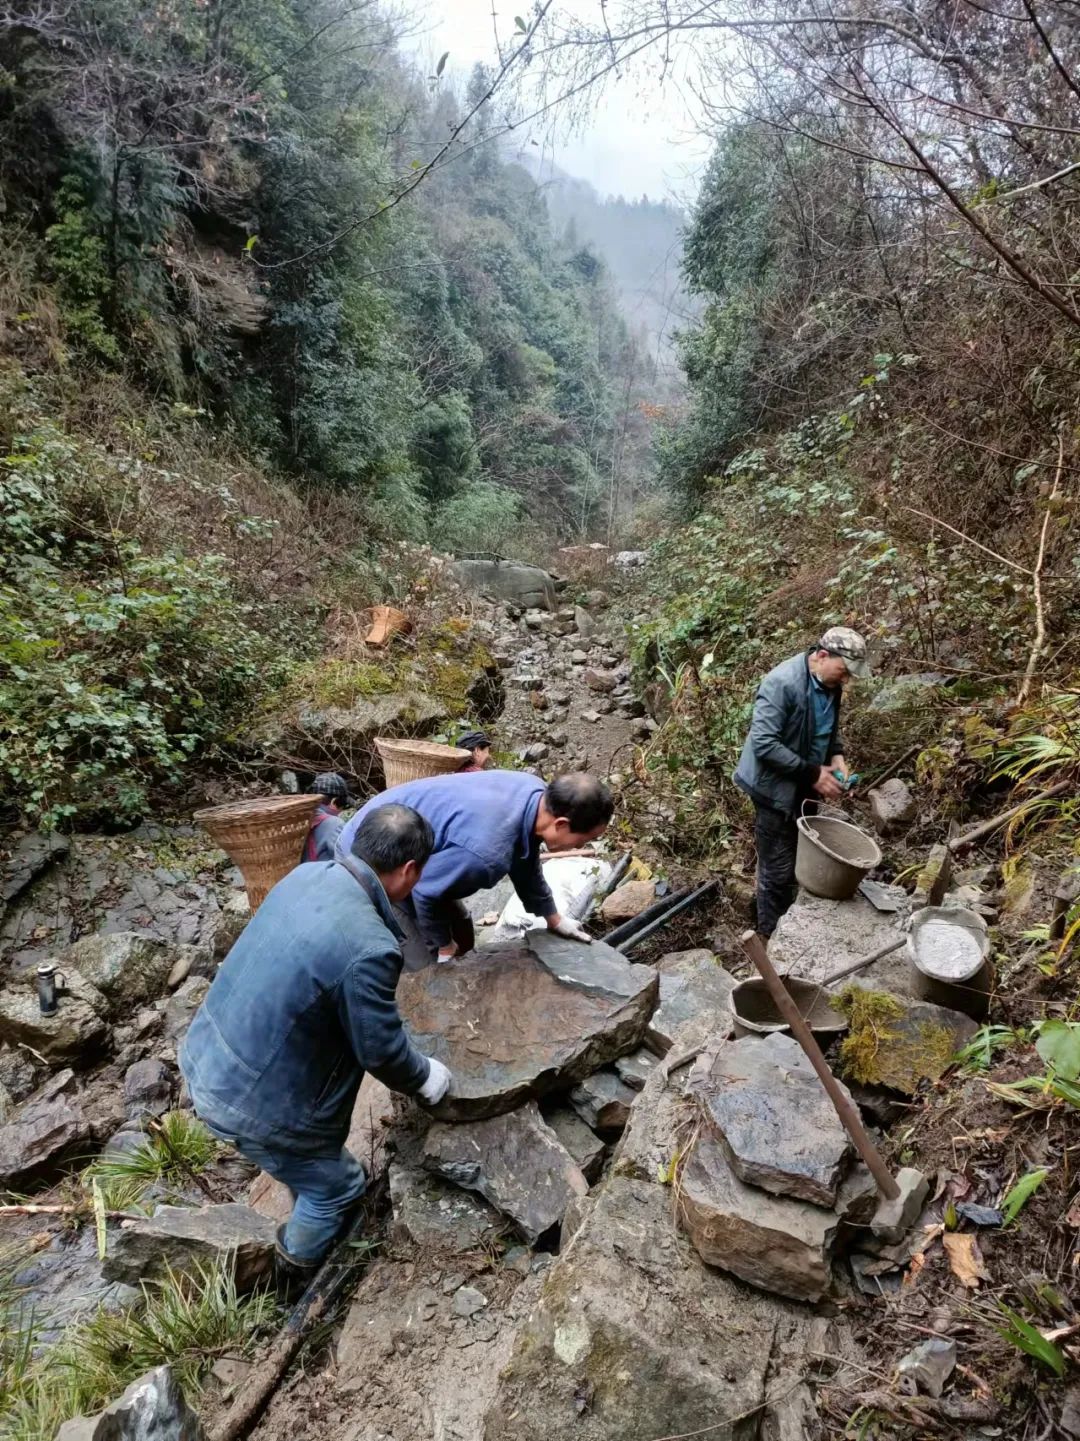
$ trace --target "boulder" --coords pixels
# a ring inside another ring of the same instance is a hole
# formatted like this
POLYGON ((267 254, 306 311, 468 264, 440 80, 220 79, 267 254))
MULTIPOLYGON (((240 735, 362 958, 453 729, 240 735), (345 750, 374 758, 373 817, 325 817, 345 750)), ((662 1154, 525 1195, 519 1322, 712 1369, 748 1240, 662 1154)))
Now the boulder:
POLYGON ((8 903, 16 899, 37 877, 67 854, 70 848, 70 840, 56 833, 33 832, 22 836, 6 849, 0 861, 0 910, 8 903))
POLYGON ((589 690, 599 694, 609 694, 615 690, 618 680, 613 673, 593 669, 585 669, 582 679, 589 690))
POLYGON ((533 1242, 560 1222, 571 1199, 588 1191, 587 1181, 552 1129, 545 1123, 535 1102, 528 1102, 513 1112, 467 1124, 434 1124, 426 1136, 423 1155, 425 1166, 461 1187, 476 1191, 514 1222, 526 1240, 533 1242))
POLYGON ((538 567, 496 558, 468 558, 454 561, 450 570, 461 585, 495 599, 509 602, 522 608, 540 608, 553 612, 557 604, 555 579, 550 573, 538 567))
POLYGON ((871 789, 868 794, 871 816, 875 828, 882 836, 900 830, 915 818, 917 807, 916 799, 906 782, 895 777, 883 782, 881 786, 871 789))
POLYGON ((740 1181, 732 1170, 719 1137, 702 1128, 679 1170, 677 1202, 679 1220, 703 1261, 724 1270, 761 1289, 799 1300, 816 1301, 826 1292, 830 1281, 832 1249, 841 1223, 835 1211, 800 1200, 776 1196, 740 1181))
POLYGON ((506 1224, 498 1212, 479 1195, 463 1189, 420 1167, 394 1162, 389 1166, 388 1177, 393 1219, 393 1232, 397 1239, 411 1241, 424 1252, 459 1253, 480 1250, 502 1231, 506 1224))
POLYGON ((595 724, 599 722, 601 718, 601 713, 595 709, 587 709, 580 713, 580 720, 589 724, 595 724))
POLYGON ((795 1352, 806 1350, 807 1319, 787 1303, 759 1295, 706 1268, 671 1222, 671 1191, 658 1175, 668 1162, 680 1117, 678 1095, 657 1076, 650 1081, 615 1157, 629 1148, 640 1157, 633 1169, 613 1172, 568 1218, 565 1245, 547 1272, 541 1295, 520 1326, 485 1416, 483 1441, 652 1441, 663 1436, 707 1434, 711 1441, 738 1441, 755 1433, 774 1347, 790 1345, 795 1352))
POLYGON ((560 1104, 544 1108, 544 1120, 554 1132, 588 1182, 592 1185, 599 1179, 607 1149, 606 1145, 571 1107, 560 1104))
POLYGON ((250 902, 245 890, 237 890, 229 898, 221 909, 218 925, 214 938, 214 958, 220 960, 226 956, 251 918, 250 902))
POLYGON ((39 1006, 34 975, 25 974, 11 982, 0 994, 0 1041, 28 1047, 48 1063, 86 1068, 99 1059, 108 1042, 108 1031, 103 1017, 109 1007, 106 998, 76 971, 65 974, 65 985, 53 1015, 42 1015, 39 1006))
POLYGON ((160 1058, 147 1058, 137 1061, 129 1067, 124 1077, 123 1088, 124 1107, 130 1119, 145 1115, 160 1116, 169 1110, 172 1099, 174 1080, 170 1069, 160 1058))
POLYGON ((595 634, 597 627, 597 622, 587 609, 579 605, 574 607, 573 616, 576 630, 584 638, 589 638, 595 634))
POLYGON ((841 1070, 861 1085, 883 1086, 912 1096, 922 1080, 937 1081, 953 1063, 954 1053, 970 1040, 979 1026, 971 1017, 944 1007, 855 983, 844 1000, 851 1017, 851 1027, 841 1046, 841 1070))
POLYGON ((104 933, 86 937, 73 945, 58 958, 59 969, 69 976, 75 971, 107 998, 109 1018, 126 1017, 140 1005, 155 999, 165 992, 170 973, 178 960, 193 963, 204 955, 200 948, 173 945, 154 938, 134 933, 104 933))
POLYGON ((188 977, 169 998, 164 1012, 164 1038, 178 1048, 190 1024, 210 987, 211 982, 202 976, 194 975, 188 977))
POLYGON ((600 1070, 587 1078, 570 1093, 570 1102, 576 1112, 587 1125, 600 1132, 615 1133, 621 1132, 627 1123, 636 1094, 619 1076, 614 1070, 600 1070))
POLYGON ((659 1056, 666 1056, 677 1035, 681 1044, 690 1047, 702 1044, 712 1035, 729 1033, 731 1028, 730 996, 735 983, 711 951, 702 948, 665 955, 658 964, 659 980, 659 1004, 650 1021, 646 1036, 646 1045, 659 1056))
POLYGON ((108 1281, 120 1281, 135 1286, 144 1279, 161 1275, 167 1267, 180 1272, 227 1259, 234 1264, 237 1286, 246 1291, 272 1272, 277 1224, 239 1202, 193 1208, 165 1205, 157 1207, 153 1216, 126 1224, 110 1240, 108 1253, 102 1265, 102 1275, 108 1281))
POLYGON ((526 1100, 568 1088, 600 1067, 639 1047, 657 997, 657 976, 651 968, 634 964, 600 941, 588 946, 534 929, 512 944, 486 946, 466 957, 402 975, 397 994, 402 1014, 418 1049, 443 1061, 454 1075, 449 1094, 433 1111, 439 1119, 477 1120, 511 1111, 526 1100))
POLYGON ((604 921, 614 926, 638 916, 643 911, 656 899, 656 884, 650 880, 631 880, 618 887, 604 899, 600 907, 600 913, 604 921))
MULTIPOLYGON (((835 971, 867 957, 898 939, 904 915, 880 911, 858 892, 851 900, 839 901, 814 896, 800 890, 792 907, 782 916, 768 946, 769 957, 779 972, 822 983, 835 971)), ((858 973, 884 989, 909 994, 908 962, 902 949, 858 973)))
POLYGON ((0 1188, 13 1188, 53 1175, 65 1160, 85 1149, 90 1137, 90 1126, 78 1102, 68 1094, 74 1079, 74 1071, 66 1070, 53 1077, 43 1086, 11 1111, 7 1121, 0 1125, 0 1188))
POLYGON ((188 1404, 170 1366, 161 1366, 147 1373, 129 1385, 120 1397, 94 1418, 76 1417, 62 1424, 56 1434, 56 1441, 202 1441, 204 1434, 197 1415, 188 1404))
POLYGON ((831 1208, 852 1155, 852 1144, 825 1089, 797 1041, 789 1035, 775 1034, 711 1046, 693 1075, 702 1122, 721 1143, 730 1166, 739 1180, 778 1195, 790 1196, 831 1208))

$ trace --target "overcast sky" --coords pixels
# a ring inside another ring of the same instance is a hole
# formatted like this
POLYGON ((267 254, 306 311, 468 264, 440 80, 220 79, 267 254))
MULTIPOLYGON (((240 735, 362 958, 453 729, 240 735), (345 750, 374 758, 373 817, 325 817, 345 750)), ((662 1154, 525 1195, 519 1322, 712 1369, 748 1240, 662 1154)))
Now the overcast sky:
MULTIPOLYGON (((654 199, 673 198, 685 204, 692 200, 710 146, 693 132, 688 101, 677 76, 661 85, 656 78, 657 62, 644 59, 634 71, 610 83, 578 133, 568 134, 558 118, 533 134, 553 162, 571 174, 590 181, 601 194, 646 195, 654 199)), ((417 0, 418 33, 411 43, 431 68, 443 53, 449 51, 446 73, 465 78, 477 61, 493 62, 492 0, 417 0)), ((520 0, 494 0, 503 37, 513 33, 513 16, 524 8, 520 0)), ((565 8, 595 10, 596 0, 564 0, 565 8)))

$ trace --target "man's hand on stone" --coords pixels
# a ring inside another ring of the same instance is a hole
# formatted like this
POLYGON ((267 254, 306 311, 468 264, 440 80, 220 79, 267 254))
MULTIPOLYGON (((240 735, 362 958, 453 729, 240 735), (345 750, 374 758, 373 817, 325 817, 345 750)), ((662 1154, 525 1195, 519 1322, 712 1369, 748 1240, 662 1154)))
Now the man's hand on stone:
POLYGON ((818 777, 813 786, 814 792, 823 798, 829 800, 839 799, 844 793, 844 788, 828 768, 821 766, 819 770, 818 777))
POLYGON ((555 933, 565 938, 574 940, 588 944, 592 942, 592 937, 582 924, 571 917, 564 917, 557 914, 547 918, 548 927, 555 933))
POLYGON ((450 1085, 452 1077, 450 1070, 433 1056, 429 1061, 429 1071, 427 1079, 419 1093, 419 1097, 429 1105, 435 1105, 444 1097, 450 1085))

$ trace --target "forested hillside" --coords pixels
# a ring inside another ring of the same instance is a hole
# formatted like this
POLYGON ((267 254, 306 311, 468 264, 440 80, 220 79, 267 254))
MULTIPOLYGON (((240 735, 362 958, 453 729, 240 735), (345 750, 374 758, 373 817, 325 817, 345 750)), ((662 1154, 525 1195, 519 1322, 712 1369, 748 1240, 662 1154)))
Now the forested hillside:
POLYGON ((572 177, 548 161, 535 167, 553 222, 572 243, 586 243, 604 257, 621 300, 623 312, 641 338, 643 348, 661 368, 665 396, 681 389, 675 346, 678 332, 685 328, 698 308, 685 287, 682 265, 683 234, 688 219, 680 208, 669 201, 642 196, 602 196, 588 182, 572 177))
POLYGON ((690 413, 661 427, 662 473, 693 521, 664 543, 664 605, 638 638, 643 675, 666 689, 691 687, 681 715, 696 737, 672 733, 668 757, 685 782, 688 815, 700 808, 699 776, 688 778, 675 761, 693 753, 710 767, 724 825, 741 812, 728 781, 757 675, 828 621, 854 624, 874 637, 887 671, 937 678, 911 690, 910 711, 891 728, 868 725, 866 762, 908 739, 935 740, 923 761, 927 781, 959 806, 964 789, 996 768, 1035 779, 1074 759, 1080 578, 1077 562, 1077 391, 1076 220, 1080 183, 1075 162, 1080 31, 1069 7, 896 6, 880 0, 844 26, 835 16, 813 20, 749 0, 702 22, 696 9, 629 0, 604 26, 578 27, 572 83, 643 44, 691 43, 704 76, 705 122, 717 139, 685 239, 685 276, 705 315, 681 337, 690 413))
POLYGON ((587 531, 610 453, 620 387, 632 351, 603 266, 592 252, 557 242, 531 180, 484 145, 484 110, 462 129, 443 166, 406 202, 407 178, 436 152, 485 92, 483 71, 467 99, 411 72, 398 54, 393 24, 374 9, 321 3, 169 4, 150 11, 122 0, 71 7, 40 0, 4 26, 1 148, 8 274, 10 342, 32 366, 46 349, 72 367, 107 366, 232 425, 241 444, 298 475, 350 490, 388 533, 422 536, 433 526, 450 543, 470 543, 482 516, 489 545, 513 533, 525 497, 532 522, 568 535, 587 531), (38 286, 48 288, 48 314, 34 298, 38 286))
POLYGON ((0 549, 0 704, 11 724, 0 744, 0 789, 21 813, 58 821, 85 805, 124 815, 142 804, 145 783, 223 738, 235 718, 321 644, 321 623, 340 601, 355 611, 408 589, 393 541, 542 557, 562 541, 609 532, 651 483, 638 403, 646 378, 602 260, 585 242, 570 244, 550 222, 543 197, 525 170, 502 159, 486 115, 490 75, 478 68, 465 96, 404 62, 388 12, 323 0, 169 0, 151 9, 132 0, 32 0, 0 14, 0 549))

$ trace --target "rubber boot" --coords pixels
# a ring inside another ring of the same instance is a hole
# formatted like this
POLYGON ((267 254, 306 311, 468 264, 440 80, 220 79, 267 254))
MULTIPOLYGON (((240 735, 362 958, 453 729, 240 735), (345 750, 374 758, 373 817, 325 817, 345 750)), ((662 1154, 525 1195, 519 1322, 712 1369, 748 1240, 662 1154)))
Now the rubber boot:
POLYGON ((281 1305, 290 1305, 298 1300, 319 1271, 324 1257, 310 1261, 300 1260, 289 1253, 284 1245, 285 1225, 280 1225, 276 1233, 274 1278, 277 1298, 281 1305))

